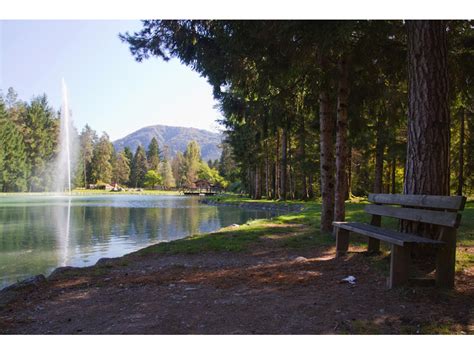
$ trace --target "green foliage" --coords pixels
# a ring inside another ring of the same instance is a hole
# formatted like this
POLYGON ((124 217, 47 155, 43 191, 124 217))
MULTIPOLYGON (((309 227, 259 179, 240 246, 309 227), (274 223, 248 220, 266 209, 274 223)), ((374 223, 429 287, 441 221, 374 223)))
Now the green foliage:
POLYGON ((130 176, 130 185, 133 187, 144 187, 145 181, 145 176, 148 170, 148 165, 144 148, 142 146, 138 146, 132 161, 130 176))
POLYGON ((144 186, 154 189, 156 185, 160 185, 163 183, 163 179, 161 175, 157 172, 154 170, 148 170, 144 177, 144 186))
POLYGON ((200 147, 196 141, 192 141, 188 143, 184 156, 184 165, 185 169, 186 181, 187 186, 192 186, 198 177, 198 173, 201 163, 201 154, 200 147))
POLYGON ((203 162, 201 162, 198 172, 198 178, 201 179, 209 181, 211 184, 223 186, 221 187, 226 188, 229 184, 219 173, 217 169, 213 168, 210 168, 207 163, 203 162))
POLYGON ((176 186, 176 182, 174 177, 173 174, 171 165, 168 160, 165 160, 159 164, 159 173, 162 177, 163 181, 162 182, 163 187, 166 189, 172 188, 176 186))
MULTIPOLYGON (((289 198, 313 198, 319 188, 319 95, 323 89, 329 93, 332 118, 336 115, 338 69, 335 64, 342 55, 349 58, 350 95, 349 100, 349 144, 351 152, 350 177, 352 195, 364 195, 373 191, 376 176, 382 179, 382 192, 401 192, 406 150, 406 113, 407 109, 406 30, 403 21, 304 21, 150 20, 144 22, 140 32, 120 34, 121 39, 129 45, 132 54, 138 62, 153 56, 165 59, 176 57, 208 80, 224 117, 221 122, 226 127, 225 141, 219 166, 221 176, 231 181, 241 181, 243 188, 256 197, 262 189, 268 198, 279 198, 282 189, 288 190, 289 198), (328 58, 327 65, 324 69, 320 61, 322 53, 328 58), (376 151, 382 164, 375 164, 376 151), (286 182, 288 186, 281 186, 282 176, 286 182), (283 131, 288 133, 283 143, 283 131)), ((473 113, 472 92, 474 52, 472 46, 474 35, 472 21, 449 21, 450 59, 453 98, 459 96, 463 106, 473 113)), ((472 154, 465 154, 465 191, 473 191, 473 173, 472 154)), ((465 149, 470 152, 474 129, 467 121, 465 149)), ((456 162, 459 152, 453 149, 451 161, 456 162)), ((456 173, 460 168, 453 164, 456 173)))
POLYGON ((58 147, 59 125, 59 120, 48 103, 46 96, 42 95, 34 98, 26 107, 26 111, 22 126, 22 131, 28 163, 31 169, 28 178, 28 191, 46 191, 51 187, 52 175, 54 172, 50 167, 48 163, 53 161, 58 147))
POLYGON ((102 181, 107 183, 111 183, 113 171, 111 161, 113 153, 113 147, 111 143, 107 134, 104 131, 98 142, 94 147, 92 159, 91 164, 91 174, 93 182, 102 181))
POLYGON ((171 164, 173 175, 175 182, 178 187, 182 187, 186 185, 186 165, 184 155, 180 152, 179 151, 173 159, 171 164))
POLYGON ((158 142, 155 137, 153 137, 148 147, 148 149, 146 153, 147 157, 148 165, 149 169, 151 169, 157 171, 159 170, 160 158, 160 152, 158 144, 158 142))
POLYGON ((8 120, 3 102, 0 102, 0 142, 2 142, 0 149, 0 187, 3 192, 14 191, 19 192, 26 191, 27 187, 27 178, 28 170, 26 149, 23 141, 23 137, 18 128, 14 123, 8 120))
POLYGON ((123 185, 128 184, 130 177, 130 162, 127 156, 124 151, 122 151, 116 155, 113 165, 113 181, 119 184, 119 185, 123 185))
POLYGON ((83 182, 82 186, 87 187, 87 184, 93 183, 92 178, 92 162, 94 150, 94 147, 97 143, 98 139, 97 134, 90 126, 86 124, 81 133, 79 137, 80 147, 80 155, 81 167, 80 171, 82 176, 81 177, 82 182, 83 182))

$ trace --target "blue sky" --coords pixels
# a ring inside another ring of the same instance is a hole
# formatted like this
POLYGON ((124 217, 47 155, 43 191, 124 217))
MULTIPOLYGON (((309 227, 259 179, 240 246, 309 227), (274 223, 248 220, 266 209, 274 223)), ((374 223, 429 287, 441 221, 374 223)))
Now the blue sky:
POLYGON ((161 124, 200 128, 217 131, 219 127, 215 120, 221 116, 218 110, 212 107, 217 103, 213 100, 211 87, 203 78, 175 59, 167 62, 154 57, 139 64, 133 59, 126 44, 119 40, 118 33, 141 29, 141 22, 133 20, 125 21, 112 20, 96 21, 47 21, 38 20, 34 21, 0 21, 0 88, 4 93, 12 86, 23 100, 29 100, 32 96, 46 93, 52 106, 59 109, 61 101, 61 80, 63 76, 68 87, 69 99, 75 126, 80 130, 87 123, 98 132, 106 131, 113 140, 120 138, 144 126, 161 124))

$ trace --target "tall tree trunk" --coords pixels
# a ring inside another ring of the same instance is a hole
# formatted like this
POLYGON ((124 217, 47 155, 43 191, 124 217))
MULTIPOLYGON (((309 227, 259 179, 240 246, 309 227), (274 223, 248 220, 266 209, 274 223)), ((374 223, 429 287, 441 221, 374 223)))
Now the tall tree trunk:
POLYGON ((276 199, 276 165, 272 160, 271 167, 271 180, 272 178, 271 185, 271 199, 276 199))
MULTIPOLYGON (((404 194, 449 195, 449 181, 450 169, 449 162, 450 122, 448 93, 447 48, 446 27, 444 21, 407 21, 408 43, 409 102, 408 119, 408 138, 404 188, 404 194)), ((437 230, 425 225, 414 223, 402 223, 402 229, 406 231, 413 231, 435 239, 437 230)))
POLYGON ((270 197, 270 190, 269 181, 270 169, 269 158, 268 145, 266 141, 265 146, 265 155, 266 153, 265 160, 265 194, 267 199, 271 198, 270 197))
MULTIPOLYGON (((322 201, 321 214, 321 232, 332 232, 332 222, 334 215, 334 144, 333 140, 334 128, 334 124, 333 117, 331 113, 330 103, 327 88, 322 87, 319 94, 320 118, 320 178, 321 182, 320 184, 322 201)), ((325 57, 321 55, 320 66, 323 73, 327 71, 327 62, 325 57)))
POLYGON ((281 162, 280 173, 280 199, 285 200, 287 199, 287 152, 288 130, 286 125, 286 123, 284 128, 283 128, 281 140, 281 159, 280 164, 281 162))
POLYGON ((346 199, 351 199, 352 197, 352 147, 349 148, 348 163, 348 179, 347 177, 348 185, 346 199))
POLYGON ((446 27, 444 21, 407 21, 408 37, 409 106, 407 157, 404 186, 404 194, 412 194, 449 195, 449 157, 450 123, 448 93, 447 50, 446 27))
POLYGON ((257 162, 257 164, 255 168, 255 188, 254 199, 260 200, 261 198, 261 171, 260 166, 257 162))
POLYGON ((384 124, 380 116, 378 116, 376 126, 376 138, 375 161, 375 168, 374 189, 374 193, 382 193, 383 187, 383 160, 385 144, 383 137, 384 124))
POLYGON ((463 175, 464 173, 464 151, 465 129, 465 120, 466 110, 462 109, 460 113, 460 131, 459 154, 459 163, 458 180, 457 195, 462 196, 463 191, 464 179, 463 175))
POLYGON ((253 199, 255 195, 254 188, 254 181, 253 183, 254 176, 253 172, 251 169, 251 167, 248 167, 247 171, 248 183, 248 187, 249 191, 248 191, 250 198, 252 198, 253 199))
POLYGON ((391 171, 391 169, 392 167, 390 163, 389 165, 385 170, 385 183, 383 186, 383 193, 390 193, 391 171))
POLYGON ((348 64, 346 56, 342 55, 339 60, 338 66, 339 74, 338 96, 337 111, 336 149, 336 173, 335 194, 334 217, 334 221, 344 221, 345 217, 345 200, 348 189, 347 173, 348 151, 348 121, 348 103, 349 91, 348 68, 348 64))
POLYGON ((313 174, 310 173, 308 177, 308 199, 313 199, 315 195, 314 196, 313 181, 313 174))
POLYGON ((305 122, 304 115, 300 113, 300 118, 298 136, 298 157, 300 169, 300 173, 301 187, 300 195, 301 199, 306 200, 308 199, 307 183, 306 178, 307 178, 306 169, 306 151, 305 147, 306 143, 306 139, 305 122))
POLYGON ((280 168, 279 170, 280 164, 280 137, 279 128, 277 131, 276 147, 275 164, 275 199, 280 199, 281 197, 280 182, 280 168))
POLYGON ((396 193, 396 157, 393 157, 392 159, 391 176, 391 193, 394 194, 396 193))

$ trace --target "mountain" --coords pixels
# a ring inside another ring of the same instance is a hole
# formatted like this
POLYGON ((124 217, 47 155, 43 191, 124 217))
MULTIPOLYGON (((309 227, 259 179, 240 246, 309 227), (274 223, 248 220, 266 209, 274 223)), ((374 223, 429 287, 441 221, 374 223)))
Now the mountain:
POLYGON ((140 143, 146 150, 153 137, 156 137, 162 153, 167 145, 170 157, 174 157, 178 151, 184 152, 188 143, 193 139, 200 145, 202 158, 205 161, 219 159, 222 151, 219 147, 222 137, 219 133, 215 133, 201 129, 160 125, 155 125, 142 128, 124 137, 113 142, 116 151, 121 151, 127 146, 134 152, 140 143))

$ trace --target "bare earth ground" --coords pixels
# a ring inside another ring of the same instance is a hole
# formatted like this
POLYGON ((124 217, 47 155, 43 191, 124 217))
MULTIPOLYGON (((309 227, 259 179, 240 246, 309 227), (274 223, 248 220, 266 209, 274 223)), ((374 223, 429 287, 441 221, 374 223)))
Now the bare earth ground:
POLYGON ((195 254, 158 255, 134 253, 121 258, 107 260, 93 267, 68 269, 56 273, 39 286, 24 289, 10 302, 0 307, 0 334, 15 334, 355 334, 444 333, 473 334, 474 270, 468 268, 456 275, 456 290, 444 291, 429 287, 410 287, 393 290, 386 289, 386 272, 360 249, 353 248, 346 258, 335 259, 334 247, 319 246, 311 249, 297 250, 281 247, 277 237, 266 239, 246 252, 211 252, 195 254), (350 274, 358 278, 355 286, 340 281, 350 274))

